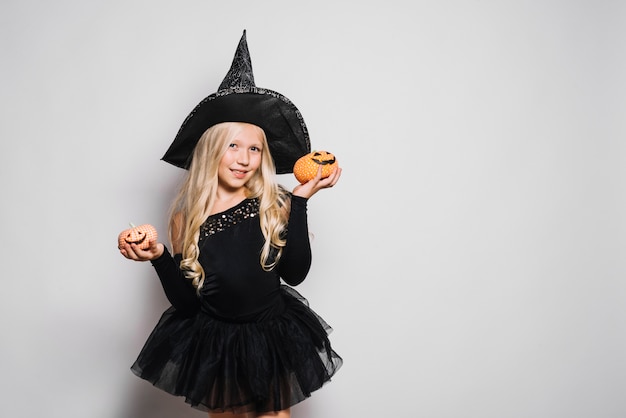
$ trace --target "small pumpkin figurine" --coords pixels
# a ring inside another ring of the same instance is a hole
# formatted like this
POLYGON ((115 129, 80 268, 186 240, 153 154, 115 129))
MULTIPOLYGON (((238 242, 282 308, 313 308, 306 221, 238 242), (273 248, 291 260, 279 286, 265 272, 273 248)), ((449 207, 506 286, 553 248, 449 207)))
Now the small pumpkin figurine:
POLYGON ((302 185, 312 179, 316 176, 319 166, 322 165, 322 178, 329 177, 335 169, 337 165, 335 155, 327 151, 314 151, 299 158, 294 165, 293 171, 296 178, 302 185))
POLYGON ((118 237, 118 247, 121 248, 126 243, 130 244, 134 243, 137 244, 140 249, 144 250, 149 248, 149 242, 157 239, 158 235, 154 226, 147 224, 136 226, 134 224, 130 223, 131 228, 125 230, 120 233, 118 237))

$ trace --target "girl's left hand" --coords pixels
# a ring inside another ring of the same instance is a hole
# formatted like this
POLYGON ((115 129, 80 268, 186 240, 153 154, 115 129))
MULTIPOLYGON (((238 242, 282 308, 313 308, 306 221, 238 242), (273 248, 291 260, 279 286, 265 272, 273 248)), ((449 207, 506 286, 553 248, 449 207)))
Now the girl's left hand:
POLYGON ((338 181, 341 175, 342 170, 338 165, 329 177, 322 179, 322 167, 320 164, 316 176, 305 184, 301 184, 296 186, 293 191, 293 195, 302 197, 307 199, 311 197, 320 190, 333 187, 338 181))

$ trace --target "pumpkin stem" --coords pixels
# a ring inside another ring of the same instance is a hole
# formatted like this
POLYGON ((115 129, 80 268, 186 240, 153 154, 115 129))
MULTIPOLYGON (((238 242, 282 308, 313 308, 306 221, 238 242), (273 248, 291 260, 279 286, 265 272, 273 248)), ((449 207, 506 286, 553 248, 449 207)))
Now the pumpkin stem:
POLYGON ((129 222, 129 223, 131 227, 131 228, 135 228, 136 226, 131 222, 129 222))

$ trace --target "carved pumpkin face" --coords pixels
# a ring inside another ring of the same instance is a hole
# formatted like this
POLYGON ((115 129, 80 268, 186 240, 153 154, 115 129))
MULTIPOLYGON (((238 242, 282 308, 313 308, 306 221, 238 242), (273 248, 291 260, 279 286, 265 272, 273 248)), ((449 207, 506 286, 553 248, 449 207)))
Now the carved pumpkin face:
POLYGON ((303 156, 296 161, 293 171, 296 178, 302 185, 316 176, 319 166, 322 165, 322 178, 329 177, 335 169, 337 164, 335 156, 331 153, 326 151, 314 151, 303 156))
POLYGON ((158 236, 156 229, 152 225, 146 224, 138 226, 132 226, 132 227, 121 232, 118 237, 118 246, 120 247, 126 243, 130 244, 134 243, 138 245, 140 249, 146 250, 149 246, 149 242, 156 240, 158 236))

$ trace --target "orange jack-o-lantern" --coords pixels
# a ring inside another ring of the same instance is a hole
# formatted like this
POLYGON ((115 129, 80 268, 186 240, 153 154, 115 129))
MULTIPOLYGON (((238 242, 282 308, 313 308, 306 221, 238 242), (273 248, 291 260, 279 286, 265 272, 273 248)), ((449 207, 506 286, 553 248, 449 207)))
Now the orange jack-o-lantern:
POLYGON ((138 245, 140 249, 146 250, 145 249, 149 248, 149 242, 156 240, 158 236, 156 229, 152 225, 148 224, 138 226, 134 226, 131 222, 131 228, 121 232, 118 237, 118 245, 120 248, 126 243, 131 244, 133 243, 138 245))
POLYGON ((337 165, 336 157, 332 153, 325 151, 314 151, 303 156, 297 160, 294 166, 293 171, 296 178, 302 185, 316 176, 319 167, 322 166, 322 178, 329 177, 335 169, 337 165))

